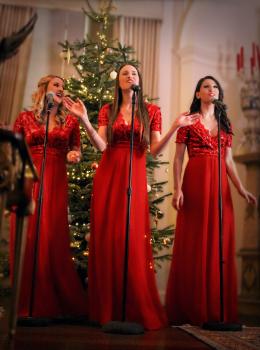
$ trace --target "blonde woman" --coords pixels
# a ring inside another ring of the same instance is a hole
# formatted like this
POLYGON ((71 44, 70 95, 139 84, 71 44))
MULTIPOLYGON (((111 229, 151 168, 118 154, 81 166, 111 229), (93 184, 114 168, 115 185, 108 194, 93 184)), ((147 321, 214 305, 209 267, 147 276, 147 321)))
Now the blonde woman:
MULTIPOLYGON (((31 316, 36 317, 57 317, 82 315, 86 314, 86 296, 74 266, 70 252, 69 230, 67 216, 67 198, 68 190, 66 170, 66 162, 77 163, 80 159, 80 140, 79 125, 76 117, 66 114, 66 110, 63 105, 64 85, 62 78, 53 75, 49 75, 40 79, 37 90, 32 97, 33 105, 31 110, 20 113, 14 124, 14 131, 23 134, 29 146, 34 164, 40 174, 43 156, 43 148, 46 126, 47 95, 53 96, 53 105, 50 110, 46 161, 43 184, 43 198, 40 222, 40 234, 38 250, 36 276, 34 283, 34 302, 32 306, 32 315, 30 315, 30 306, 32 298, 32 279, 34 260, 36 232, 37 206, 33 215, 29 218, 25 253, 18 313, 19 317, 31 316)), ((11 273, 12 275, 14 252, 13 254, 14 230, 11 229, 11 273)), ((33 188, 33 199, 37 201, 39 189, 39 182, 33 188)))

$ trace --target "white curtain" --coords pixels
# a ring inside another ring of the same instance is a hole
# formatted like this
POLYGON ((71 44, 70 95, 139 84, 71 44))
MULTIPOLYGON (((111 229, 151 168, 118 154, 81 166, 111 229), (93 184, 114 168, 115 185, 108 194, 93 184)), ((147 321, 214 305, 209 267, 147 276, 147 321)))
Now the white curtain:
POLYGON ((158 97, 158 66, 160 38, 160 34, 161 20, 154 19, 126 17, 122 16, 117 18, 114 24, 113 33, 114 38, 118 39, 122 45, 130 46, 134 49, 135 53, 132 57, 140 62, 140 69, 143 79, 144 94, 152 98, 158 97))

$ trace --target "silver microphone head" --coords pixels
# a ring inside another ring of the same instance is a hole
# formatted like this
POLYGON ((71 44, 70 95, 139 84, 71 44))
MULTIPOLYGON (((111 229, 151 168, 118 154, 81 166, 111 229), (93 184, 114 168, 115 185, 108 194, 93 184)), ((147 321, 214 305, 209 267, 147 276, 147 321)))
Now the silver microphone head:
POLYGON ((49 91, 46 95, 47 106, 47 110, 51 109, 54 105, 54 96, 55 94, 51 91, 49 91))

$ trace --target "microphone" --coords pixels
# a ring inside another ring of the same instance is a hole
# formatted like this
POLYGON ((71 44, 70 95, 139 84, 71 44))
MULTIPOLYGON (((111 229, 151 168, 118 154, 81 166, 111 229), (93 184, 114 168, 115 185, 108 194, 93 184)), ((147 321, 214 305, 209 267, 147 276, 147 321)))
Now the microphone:
POLYGON ((54 105, 54 93, 51 91, 46 94, 47 110, 49 111, 54 105))
POLYGON ((131 87, 131 89, 135 92, 139 92, 141 89, 139 85, 132 84, 131 87))
POLYGON ((220 109, 225 110, 227 109, 227 107, 224 103, 223 101, 219 100, 214 98, 212 101, 212 102, 216 107, 220 109))

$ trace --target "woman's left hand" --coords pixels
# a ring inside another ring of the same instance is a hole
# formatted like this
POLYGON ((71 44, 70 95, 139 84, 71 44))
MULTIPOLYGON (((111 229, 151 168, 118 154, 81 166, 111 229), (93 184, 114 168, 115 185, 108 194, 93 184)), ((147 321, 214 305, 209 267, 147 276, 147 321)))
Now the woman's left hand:
POLYGON ((70 113, 72 113, 76 116, 82 119, 85 116, 87 116, 87 111, 85 106, 83 102, 79 99, 78 98, 76 102, 69 97, 68 96, 64 97, 63 102, 64 105, 70 113))
POLYGON ((81 152, 76 150, 71 150, 73 151, 69 151, 67 154, 67 161, 71 163, 78 163, 80 161, 81 157, 81 152))
POLYGON ((247 203, 250 204, 256 205, 257 204, 257 200, 255 196, 244 188, 245 187, 241 187, 238 191, 241 196, 246 199, 247 203))

